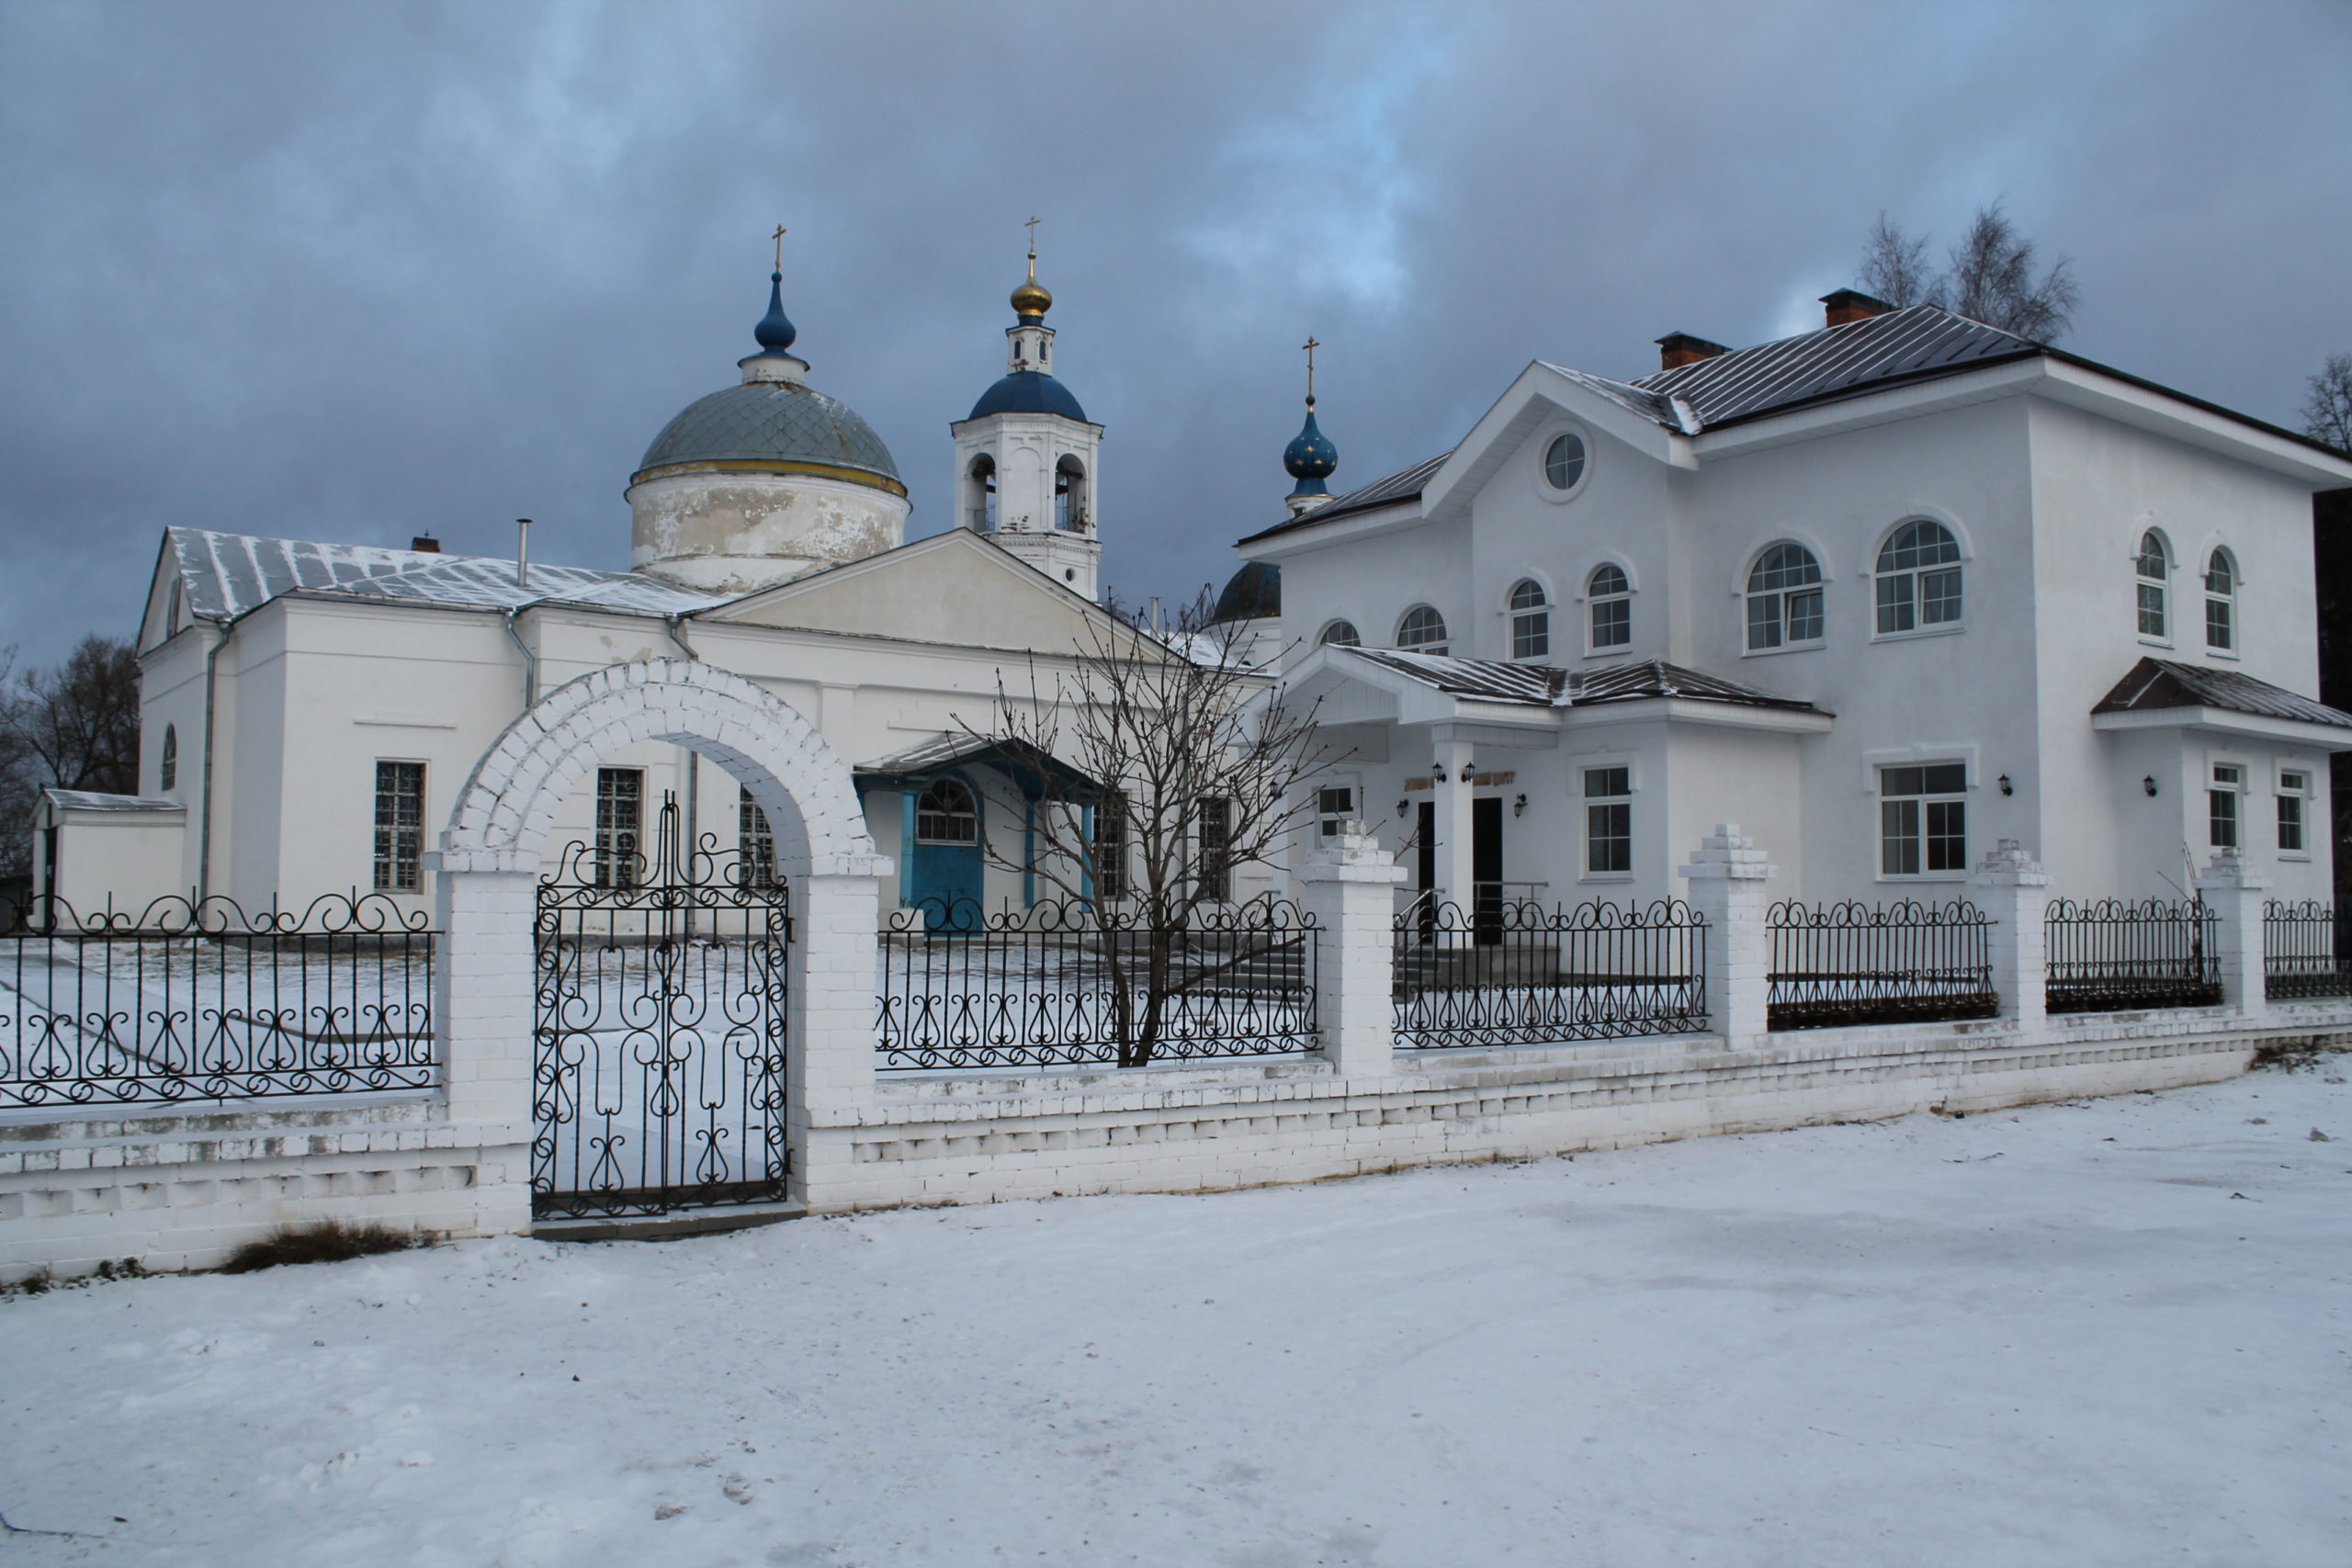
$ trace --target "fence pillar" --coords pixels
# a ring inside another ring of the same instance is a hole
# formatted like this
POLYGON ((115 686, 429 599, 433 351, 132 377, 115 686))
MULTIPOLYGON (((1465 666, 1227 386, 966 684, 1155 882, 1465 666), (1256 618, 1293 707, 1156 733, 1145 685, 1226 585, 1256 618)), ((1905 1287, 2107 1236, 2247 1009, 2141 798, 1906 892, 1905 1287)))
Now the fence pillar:
POLYGON ((1679 874, 1689 881, 1689 901, 1706 921, 1708 1027, 1734 1049, 1756 1043, 1766 1034, 1770 943, 1766 923, 1768 898, 1766 884, 1776 873, 1753 840, 1740 835, 1736 823, 1720 824, 1679 874))
POLYGON ((2194 879, 2198 896, 2215 916, 2215 950, 2224 1006, 2250 1019, 2259 1019, 2267 1012, 2264 915, 2270 882, 2245 859, 2238 849, 2217 850, 2209 866, 2194 879))
POLYGON ((511 850, 443 850, 425 857, 435 874, 435 905, 444 947, 435 968, 434 1008, 443 1062, 448 1115, 457 1122, 513 1124, 520 1129, 517 1141, 529 1142, 533 1106, 535 976, 534 951, 535 891, 540 861, 537 852, 511 850))
POLYGON ((1335 837, 1323 840, 1295 874, 1302 908, 1320 926, 1317 954, 1317 1019, 1324 1055, 1344 1077, 1384 1075, 1394 1069, 1394 889, 1407 875, 1360 821, 1349 821, 1335 837))
POLYGON ((792 1197, 814 1207, 830 1206, 831 1191, 852 1176, 853 1136, 845 1130, 846 1116, 873 1100, 876 1050, 878 877, 888 874, 891 863, 880 857, 870 857, 877 868, 814 874, 794 879, 786 1029, 786 1121, 792 1197))
POLYGON ((1999 1017, 2015 1021, 2022 1032, 2037 1032, 2047 1023, 2047 891, 2051 879, 2044 867, 2023 852, 2019 840, 2003 838, 1972 874, 1978 904, 1993 920, 1989 945, 1994 984, 2000 998, 1999 1017))

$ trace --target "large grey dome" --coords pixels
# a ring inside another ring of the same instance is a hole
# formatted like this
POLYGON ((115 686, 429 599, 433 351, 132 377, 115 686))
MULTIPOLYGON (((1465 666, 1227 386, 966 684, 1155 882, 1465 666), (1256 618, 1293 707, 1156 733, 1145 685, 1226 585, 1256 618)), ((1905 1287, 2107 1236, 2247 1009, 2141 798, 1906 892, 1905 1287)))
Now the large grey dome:
POLYGON ((717 391, 689 405, 668 423, 647 449, 639 472, 674 464, 714 461, 805 463, 863 470, 895 482, 900 479, 894 459, 880 438, 858 414, 839 400, 798 384, 780 381, 753 381, 717 391))

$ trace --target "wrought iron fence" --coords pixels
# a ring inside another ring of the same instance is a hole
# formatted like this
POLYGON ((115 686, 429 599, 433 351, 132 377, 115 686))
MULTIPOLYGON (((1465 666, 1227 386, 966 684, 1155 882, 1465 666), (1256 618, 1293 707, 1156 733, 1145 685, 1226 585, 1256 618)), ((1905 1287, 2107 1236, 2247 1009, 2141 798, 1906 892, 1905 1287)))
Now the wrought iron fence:
POLYGON ((1905 899, 1883 907, 1845 900, 1824 908, 1783 900, 1771 906, 1766 920, 1771 946, 1767 1000, 1768 1029, 1792 1030, 1875 1023, 1942 1021, 1994 1016, 1998 1005, 1990 960, 1990 917, 1965 898, 1939 905, 1905 899))
POLYGON ((379 895, 322 897, 302 909, 247 911, 228 898, 162 898, 141 912, 77 913, 62 899, 37 898, 0 929, 0 1108, 121 1104, 428 1089, 437 1077, 431 1003, 435 940, 428 917, 379 895))
POLYGON ((2193 897, 2184 901, 2102 899, 2080 903, 2061 899, 2049 903, 2045 917, 2046 959, 2045 1004, 2052 1014, 2221 1005, 2222 994, 2217 949, 2218 916, 2211 907, 2193 897))
POLYGON ((1547 909, 1531 901, 1483 903, 1467 911, 1453 903, 1418 898, 1394 918, 1394 998, 1397 1044, 1415 1049, 1510 1045, 1699 1032, 1706 1027, 1705 924, 1702 917, 1679 899, 1626 909, 1607 902, 1547 909))
POLYGON ((1268 898, 1204 908, 1180 929, 1163 928, 1119 907, 1046 901, 1028 908, 985 912, 972 900, 935 901, 897 911, 881 935, 877 1047, 883 1070, 1047 1066, 1271 1055, 1302 1052, 1317 1045, 1316 971, 1318 931, 1312 918, 1290 901, 1268 898))
POLYGON ((2289 902, 2273 900, 2266 904, 2264 925, 2265 990, 2269 1000, 2321 999, 2352 996, 2352 938, 2335 907, 2317 901, 2289 902))

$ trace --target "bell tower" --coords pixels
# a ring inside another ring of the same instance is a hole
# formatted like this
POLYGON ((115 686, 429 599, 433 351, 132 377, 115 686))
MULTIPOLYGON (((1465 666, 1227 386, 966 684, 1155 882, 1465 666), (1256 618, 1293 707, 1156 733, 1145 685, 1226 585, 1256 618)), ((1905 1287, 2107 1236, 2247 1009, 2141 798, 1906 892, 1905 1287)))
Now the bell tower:
POLYGON ((1008 372, 983 393, 967 418, 950 424, 955 445, 956 525, 982 533, 1008 552, 1091 601, 1099 594, 1099 451, 1104 427, 1089 422, 1073 393, 1052 375, 1055 331, 1044 324, 1053 297, 1036 279, 1034 219, 1026 279, 1011 294, 1017 322, 1007 330, 1008 372))

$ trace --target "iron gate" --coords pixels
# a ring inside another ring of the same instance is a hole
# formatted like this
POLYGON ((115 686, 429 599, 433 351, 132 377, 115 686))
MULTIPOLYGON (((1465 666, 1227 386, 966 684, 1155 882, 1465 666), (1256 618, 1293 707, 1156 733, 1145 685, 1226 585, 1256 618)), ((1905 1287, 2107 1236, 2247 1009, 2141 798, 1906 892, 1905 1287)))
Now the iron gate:
POLYGON ((662 805, 650 858, 631 833, 600 830, 596 843, 571 843, 537 894, 533 1184, 535 1214, 550 1217, 660 1214, 682 1208, 780 1199, 787 1169, 785 1116, 788 889, 769 865, 717 852, 710 838, 682 856, 675 799, 662 805))

